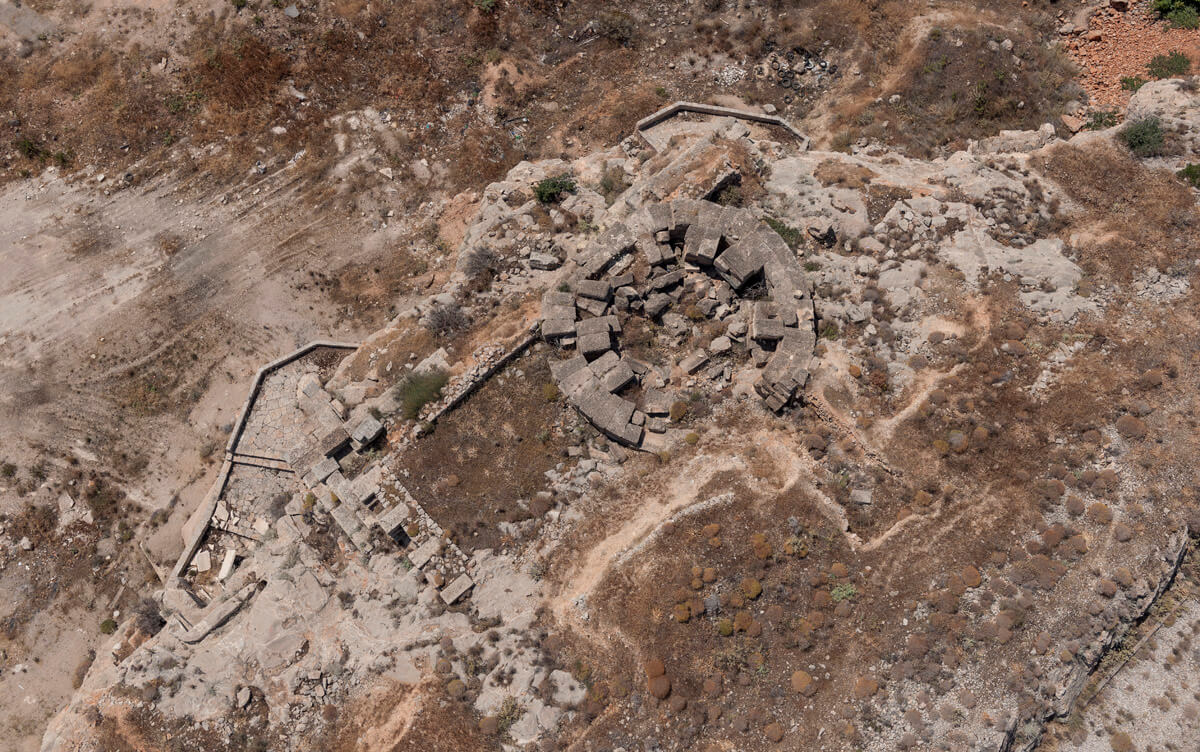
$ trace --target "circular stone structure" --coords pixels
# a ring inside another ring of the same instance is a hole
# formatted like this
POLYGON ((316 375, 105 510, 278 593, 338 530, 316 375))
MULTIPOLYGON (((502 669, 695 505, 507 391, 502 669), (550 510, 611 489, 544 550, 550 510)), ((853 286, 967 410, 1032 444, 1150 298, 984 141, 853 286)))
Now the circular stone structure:
POLYGON ((780 235, 747 211, 702 200, 683 199, 644 206, 629 221, 606 228, 577 259, 578 271, 564 288, 543 294, 540 331, 545 339, 576 355, 551 364, 552 376, 560 392, 600 431, 625 446, 641 447, 647 433, 665 433, 673 398, 666 387, 699 374, 729 380, 731 367, 718 361, 746 351, 760 371, 754 388, 769 408, 777 413, 794 400, 806 384, 816 342, 814 306, 807 278, 795 255, 780 235), (688 320, 720 320, 727 333, 680 359, 676 368, 649 365, 621 351, 622 324, 637 316, 661 322, 684 297, 697 289, 705 292, 696 305, 687 307, 688 320), (646 263, 634 263, 639 253, 646 263))

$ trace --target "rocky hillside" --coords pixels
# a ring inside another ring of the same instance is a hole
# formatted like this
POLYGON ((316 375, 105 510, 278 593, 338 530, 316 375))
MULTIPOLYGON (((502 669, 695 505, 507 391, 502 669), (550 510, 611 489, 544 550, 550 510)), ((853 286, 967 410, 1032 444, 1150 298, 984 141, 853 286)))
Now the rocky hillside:
MULTIPOLYGON (((952 749, 998 751, 1037 748, 1047 722, 1070 716, 1092 673, 1171 586, 1200 527, 1194 479, 1197 228, 1196 189, 1175 174, 1200 152, 1200 94, 1184 79, 1147 83, 1131 98, 1126 125, 1060 139, 1051 127, 998 133, 938 159, 921 160, 875 145, 826 152, 765 119, 683 113, 582 158, 521 163, 481 192, 463 233, 454 273, 349 353, 266 372, 231 439, 222 476, 185 529, 186 549, 151 606, 118 618, 113 636, 44 736, 43 750, 201 749, 952 749), (777 390, 782 344, 804 334, 808 350, 785 395, 777 390), (607 423, 614 401, 633 405, 617 424, 607 423)), ((1118 742, 1112 723, 1079 720, 1069 732, 1080 743, 1118 742)), ((1194 720, 1167 743, 1194 740, 1194 720)))

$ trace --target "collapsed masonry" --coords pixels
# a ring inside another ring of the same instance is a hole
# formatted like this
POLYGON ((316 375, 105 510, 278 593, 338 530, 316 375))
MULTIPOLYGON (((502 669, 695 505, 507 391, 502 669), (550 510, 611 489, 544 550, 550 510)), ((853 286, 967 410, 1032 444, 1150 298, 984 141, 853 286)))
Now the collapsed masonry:
POLYGON ((769 409, 779 412, 795 399, 806 384, 816 342, 814 306, 805 273, 785 241, 748 211, 700 200, 682 199, 643 207, 627 224, 617 223, 599 235, 579 261, 580 270, 565 290, 546 292, 542 299, 541 329, 544 339, 576 351, 575 357, 552 364, 552 375, 560 391, 585 417, 610 438, 628 446, 641 447, 647 432, 664 434, 672 401, 670 394, 654 385, 670 381, 671 372, 655 374, 656 368, 619 351, 616 343, 622 332, 622 319, 635 314, 658 320, 681 299, 689 281, 705 285, 710 293, 696 308, 705 316, 728 322, 728 335, 714 339, 707 348, 698 349, 677 363, 681 377, 699 373, 713 357, 731 351, 734 342, 750 341, 749 348, 756 367, 762 368, 754 387, 769 409), (764 282, 768 299, 747 300, 741 294, 764 282), (636 249, 645 259, 649 271, 635 271, 632 254, 636 249), (640 396, 637 402, 619 395, 636 384, 640 396), (710 285, 706 282, 713 274, 720 278, 710 285))
POLYGON ((414 573, 433 585, 448 605, 462 598, 473 586, 466 557, 373 453, 385 432, 381 421, 364 410, 349 411, 324 388, 309 357, 311 345, 261 370, 227 448, 226 461, 205 505, 198 512, 197 522, 164 595, 163 604, 185 643, 200 641, 256 593, 253 584, 239 566, 250 550, 268 538, 273 525, 286 525, 296 538, 308 536, 314 511, 324 512, 362 556, 386 555, 380 544, 384 536, 399 545, 414 573), (279 496, 288 498, 281 519, 271 508, 279 496))

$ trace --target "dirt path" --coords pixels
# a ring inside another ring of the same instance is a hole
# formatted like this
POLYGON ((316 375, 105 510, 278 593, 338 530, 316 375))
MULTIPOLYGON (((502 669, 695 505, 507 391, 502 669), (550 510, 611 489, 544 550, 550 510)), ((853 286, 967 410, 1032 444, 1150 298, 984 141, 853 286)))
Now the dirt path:
POLYGON ((617 557, 645 539, 678 511, 700 501, 697 496, 701 488, 719 472, 744 467, 737 457, 726 456, 707 462, 695 472, 681 473, 673 477, 662 494, 647 495, 638 500, 640 504, 634 514, 612 533, 592 546, 565 578, 563 587, 547 599, 551 609, 559 624, 570 625, 595 643, 607 644, 613 635, 597 633, 584 617, 578 604, 585 603, 587 597, 608 573, 617 557))

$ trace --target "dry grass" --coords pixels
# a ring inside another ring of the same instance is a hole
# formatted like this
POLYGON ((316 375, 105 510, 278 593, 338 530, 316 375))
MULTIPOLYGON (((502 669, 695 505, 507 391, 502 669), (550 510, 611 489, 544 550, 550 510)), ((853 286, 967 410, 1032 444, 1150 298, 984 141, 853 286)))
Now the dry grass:
POLYGON ((1077 222, 1100 238, 1080 248, 1083 269, 1090 275, 1099 273, 1110 275, 1119 282, 1126 283, 1149 262, 1163 270, 1173 265, 1182 264, 1196 257, 1197 249, 1192 241, 1200 224, 1194 201, 1188 188, 1168 171, 1148 169, 1115 147, 1096 146, 1084 148, 1063 145, 1054 149, 1041 165, 1043 172, 1062 186, 1073 200, 1082 206, 1086 214, 1077 222))
POLYGON ((987 137, 1002 129, 1033 129, 1059 115, 1065 103, 1082 95, 1080 87, 1073 82, 1074 68, 1064 55, 1043 45, 1033 34, 984 27, 972 29, 934 29, 922 43, 920 53, 893 91, 882 92, 886 103, 872 106, 849 117, 854 131, 904 147, 914 154, 929 155, 964 147, 966 140, 987 137), (901 100, 891 105, 886 99, 897 93, 901 100), (1007 39, 1013 43, 1011 52, 1000 45, 1007 39))

